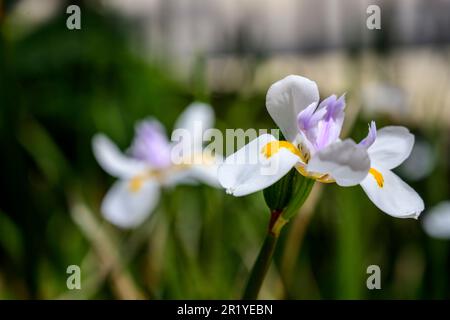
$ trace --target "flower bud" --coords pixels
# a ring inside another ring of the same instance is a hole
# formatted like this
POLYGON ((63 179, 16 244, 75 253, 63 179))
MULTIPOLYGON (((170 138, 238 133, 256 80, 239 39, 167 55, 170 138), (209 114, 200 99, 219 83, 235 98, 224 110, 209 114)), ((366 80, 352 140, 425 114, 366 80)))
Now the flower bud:
POLYGON ((292 196, 296 182, 300 175, 296 171, 295 169, 291 169, 291 171, 278 181, 274 184, 263 190, 265 201, 267 205, 271 211, 281 211, 286 208, 292 196))
POLYGON ((277 182, 263 191, 264 197, 267 205, 272 212, 276 211, 280 212, 284 219, 288 220, 296 214, 307 198, 315 182, 313 179, 307 178, 299 174, 294 167, 290 172, 277 182))

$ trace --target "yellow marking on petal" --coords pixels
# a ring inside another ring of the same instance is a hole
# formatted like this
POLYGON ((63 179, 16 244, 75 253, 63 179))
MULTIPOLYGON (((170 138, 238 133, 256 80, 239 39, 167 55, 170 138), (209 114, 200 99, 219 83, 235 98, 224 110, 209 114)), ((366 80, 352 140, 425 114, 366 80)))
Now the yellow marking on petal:
POLYGON ((384 178, 382 174, 377 170, 373 168, 370 168, 369 172, 375 179, 377 183, 380 188, 383 188, 384 184, 384 178))
POLYGON ((270 158, 271 157, 277 153, 283 148, 288 149, 289 151, 303 159, 303 157, 299 149, 296 147, 291 143, 287 141, 273 141, 268 143, 264 146, 264 147, 262 151, 266 158, 270 158))
POLYGON ((135 193, 139 191, 142 187, 144 182, 145 177, 143 176, 136 176, 131 179, 129 183, 129 188, 131 192, 135 193))

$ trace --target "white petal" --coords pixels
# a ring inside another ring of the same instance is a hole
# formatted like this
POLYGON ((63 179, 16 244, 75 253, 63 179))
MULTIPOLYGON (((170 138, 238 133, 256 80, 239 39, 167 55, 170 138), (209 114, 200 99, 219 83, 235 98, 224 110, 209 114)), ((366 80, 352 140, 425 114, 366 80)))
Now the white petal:
POLYGON ((115 183, 106 195, 103 201, 101 209, 106 220, 119 227, 124 228, 134 228, 143 222, 152 212, 158 203, 160 196, 160 188, 158 183, 156 180, 146 179, 142 184, 139 190, 132 191, 129 180, 121 180, 115 183))
POLYGON ((450 239, 450 201, 445 201, 440 203, 431 209, 429 213, 425 215, 422 221, 423 228, 428 235, 435 238, 444 239, 450 239))
POLYGON ((198 185, 198 180, 195 179, 192 174, 191 170, 184 168, 186 169, 177 170, 177 169, 173 170, 169 170, 165 172, 164 177, 161 182, 164 188, 173 188, 177 186, 178 185, 198 185))
POLYGON ((269 113, 287 140, 292 141, 295 139, 298 133, 297 117, 300 112, 313 103, 318 103, 319 99, 319 94, 317 86, 315 82, 303 77, 294 75, 290 75, 274 83, 268 90, 266 98, 266 106, 269 113))
POLYGON ((355 142, 349 139, 336 142, 318 152, 312 157, 307 166, 307 170, 310 172, 328 174, 335 180, 338 185, 343 186, 351 186, 359 184, 366 176, 370 168, 370 161, 366 150, 357 146, 355 142))
POLYGON ((407 128, 398 126, 388 126, 390 127, 385 127, 377 131, 377 136, 375 141, 372 146, 368 149, 369 155, 373 166, 378 167, 382 167, 388 169, 392 169, 398 166, 408 158, 412 150, 414 143, 414 135, 410 133, 407 128))
POLYGON ((218 167, 222 164, 223 160, 221 156, 215 155, 213 159, 207 159, 202 163, 194 163, 190 169, 192 177, 201 182, 214 187, 221 187, 218 178, 218 167))
POLYGON ((194 102, 189 105, 184 112, 180 115, 175 124, 174 128, 187 130, 190 134, 190 139, 186 139, 189 146, 185 146, 188 148, 194 148, 193 151, 197 151, 201 150, 203 142, 203 133, 207 130, 213 127, 215 118, 214 111, 210 105, 203 103, 198 102, 194 102))
POLYGON ((102 134, 97 134, 93 137, 92 144, 94 155, 101 167, 112 176, 119 178, 129 178, 136 175, 145 170, 148 166, 144 162, 125 156, 111 140, 106 136, 102 134))
POLYGON ((218 165, 193 165, 190 169, 190 174, 189 176, 196 180, 196 181, 201 182, 213 187, 220 187, 220 184, 218 180, 218 165))
POLYGON ((362 187, 372 202, 381 210, 391 216, 402 218, 417 218, 424 209, 424 203, 420 196, 407 184, 395 174, 391 170, 380 168, 375 168, 382 176, 384 182, 382 187, 379 186, 375 178, 372 174, 368 174, 367 176, 361 184, 362 187))
POLYGON ((175 166, 172 169, 167 171, 163 180, 164 187, 173 187, 178 184, 197 185, 199 182, 204 183, 213 187, 220 187, 217 174, 219 165, 223 163, 223 157, 218 154, 213 154, 210 152, 203 152, 192 158, 187 158, 179 167, 175 166))
POLYGON ((282 148, 268 159, 263 153, 263 149, 269 142, 277 140, 271 135, 265 134, 255 139, 235 153, 226 158, 223 164, 219 167, 218 174, 219 181, 222 186, 227 189, 227 193, 237 196, 244 196, 266 188, 279 180, 292 169, 299 160, 298 156, 289 151, 285 148, 282 148))

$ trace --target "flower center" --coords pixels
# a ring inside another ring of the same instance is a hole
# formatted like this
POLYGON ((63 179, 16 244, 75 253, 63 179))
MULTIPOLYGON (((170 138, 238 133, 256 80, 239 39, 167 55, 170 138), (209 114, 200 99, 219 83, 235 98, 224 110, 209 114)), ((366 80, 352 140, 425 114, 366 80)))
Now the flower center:
POLYGON ((284 148, 303 159, 303 157, 299 149, 296 147, 291 143, 287 141, 274 141, 267 143, 264 147, 262 151, 266 158, 270 158, 271 157, 277 153, 283 148, 284 148))
POLYGON ((382 174, 377 170, 373 168, 370 168, 369 172, 375 179, 377 183, 380 188, 383 188, 384 184, 384 178, 382 174))

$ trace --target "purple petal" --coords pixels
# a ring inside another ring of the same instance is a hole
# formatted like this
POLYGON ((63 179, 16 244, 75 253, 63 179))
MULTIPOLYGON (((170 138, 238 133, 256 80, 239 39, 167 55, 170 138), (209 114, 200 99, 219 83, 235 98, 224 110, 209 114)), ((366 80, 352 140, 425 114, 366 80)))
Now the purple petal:
POLYGON ((367 137, 362 140, 358 145, 362 147, 367 149, 368 148, 375 142, 377 135, 377 130, 375 121, 371 121, 371 122, 369 125, 369 131, 367 137))
MULTIPOLYGON (((313 103, 301 112, 297 116, 298 127, 300 131, 301 135, 310 148, 313 146, 317 138, 317 127, 320 120, 324 117, 326 113, 325 109, 316 110, 317 104, 313 103)), ((314 152, 314 150, 310 150, 310 152, 314 152)))
POLYGON ((309 143, 312 147, 310 151, 313 153, 326 147, 338 139, 341 132, 344 119, 345 99, 344 95, 338 98, 333 94, 322 101, 316 109, 316 104, 311 104, 298 115, 297 120, 299 129, 301 134, 309 143))
POLYGON ((322 120, 318 122, 317 137, 315 144, 317 150, 321 150, 330 144, 336 141, 339 137, 341 132, 345 114, 344 115, 345 103, 345 97, 343 94, 338 100, 334 94, 324 100, 320 105, 321 110, 326 110, 326 113, 322 120))
POLYGON ((316 126, 318 122, 325 113, 323 112, 315 112, 316 110, 317 105, 316 103, 312 103, 306 108, 298 114, 297 118, 298 126, 301 132, 302 131, 306 131, 316 126))
POLYGON ((344 110, 345 108, 345 95, 343 95, 338 99, 337 100, 335 95, 333 95, 326 99, 321 103, 325 106, 323 106, 327 111, 326 117, 325 115, 326 120, 335 119, 337 119, 344 110), (325 103, 328 99, 328 101, 325 105, 324 101, 325 103))
POLYGON ((155 168, 163 168, 171 165, 170 153, 170 145, 162 125, 157 120, 147 120, 139 123, 136 128, 136 134, 130 149, 131 154, 134 158, 145 161, 155 168))
POLYGON ((326 107, 331 104, 333 104, 335 103, 337 99, 336 95, 332 95, 322 100, 322 101, 319 105, 318 109, 321 109, 326 107))

